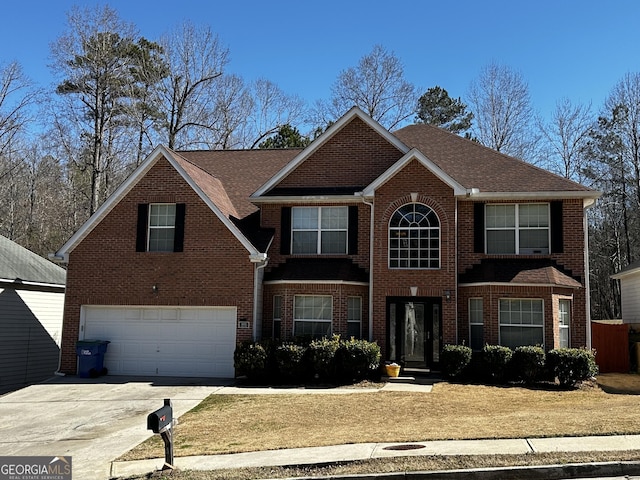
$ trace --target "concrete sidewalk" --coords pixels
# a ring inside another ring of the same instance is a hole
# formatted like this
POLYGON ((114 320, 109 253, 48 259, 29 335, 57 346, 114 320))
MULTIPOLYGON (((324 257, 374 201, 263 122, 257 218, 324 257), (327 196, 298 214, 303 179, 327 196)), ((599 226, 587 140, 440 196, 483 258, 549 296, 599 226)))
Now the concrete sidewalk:
MULTIPOLYGON (((622 436, 604 436, 487 440, 436 441, 405 443, 372 443, 266 451, 208 456, 179 457, 175 459, 175 467, 184 470, 214 470, 232 468, 272 466, 288 466, 322 464, 402 456, 525 454, 551 452, 610 451, 640 450, 640 435, 624 435, 622 436)), ((111 466, 111 477, 119 477, 148 473, 163 468, 164 458, 125 462, 113 462, 111 466)), ((640 470, 640 466, 631 461, 636 469, 640 470)), ((610 475, 608 470, 603 474, 610 475)))

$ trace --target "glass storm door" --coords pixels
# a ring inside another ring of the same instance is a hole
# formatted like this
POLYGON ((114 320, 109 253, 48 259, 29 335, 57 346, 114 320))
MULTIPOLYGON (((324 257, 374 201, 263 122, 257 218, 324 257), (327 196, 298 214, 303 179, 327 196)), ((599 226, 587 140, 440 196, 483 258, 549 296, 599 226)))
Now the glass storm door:
POLYGON ((441 345, 441 327, 439 299, 425 299, 421 300, 393 300, 389 302, 388 316, 389 320, 389 339, 388 343, 389 351, 389 360, 396 362, 407 368, 430 368, 439 363, 439 356, 441 345))

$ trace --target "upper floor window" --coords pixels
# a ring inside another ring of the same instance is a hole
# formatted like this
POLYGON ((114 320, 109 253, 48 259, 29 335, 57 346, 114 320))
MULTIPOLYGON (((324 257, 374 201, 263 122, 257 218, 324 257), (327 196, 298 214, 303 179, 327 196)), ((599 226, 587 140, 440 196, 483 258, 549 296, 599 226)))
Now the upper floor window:
POLYGON ((535 203, 533 204, 492 204, 486 205, 486 254, 550 254, 550 211, 548 203, 535 203))
POLYGON ((410 203, 401 207, 392 215, 389 226, 389 268, 410 268, 433 269, 440 268, 440 225, 438 217, 432 209, 425 205, 418 203, 410 203))
POLYGON ((293 254, 347 254, 348 212, 348 207, 293 207, 291 229, 293 254))
POLYGON ((139 204, 138 209, 136 251, 141 252, 179 252, 183 251, 185 213, 185 204, 167 203, 155 203, 151 204, 139 204))
POLYGON ((172 252, 174 245, 176 210, 175 204, 149 204, 148 251, 159 252, 172 252))

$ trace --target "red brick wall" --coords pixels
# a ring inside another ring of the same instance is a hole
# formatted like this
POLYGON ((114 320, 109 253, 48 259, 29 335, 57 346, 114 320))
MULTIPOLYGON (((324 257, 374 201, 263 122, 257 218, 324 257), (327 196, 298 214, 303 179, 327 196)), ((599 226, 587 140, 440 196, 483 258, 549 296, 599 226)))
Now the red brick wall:
MULTIPOLYGON (((287 258, 297 257, 306 258, 322 258, 327 256, 319 255, 283 255, 280 250, 282 234, 281 221, 281 211, 282 207, 293 206, 292 204, 265 204, 261 206, 261 223, 263 227, 274 229, 274 239, 268 253, 269 255, 269 263, 266 270, 269 271, 281 264, 285 262, 287 258)), ((342 258, 350 258, 360 267, 368 271, 370 257, 369 253, 370 243, 369 239, 370 233, 370 207, 361 203, 354 202, 352 205, 358 206, 358 245, 357 254, 351 255, 343 255, 342 258)), ((348 204, 340 203, 325 202, 322 206, 345 206, 348 204)), ((318 206, 318 204, 306 203, 296 203, 295 206, 318 206)), ((332 255, 332 258, 340 258, 340 255, 332 255)))
MULTIPOLYGON (((542 299, 544 304, 544 343, 547 350, 559 347, 558 303, 559 299, 571 299, 575 302, 574 290, 566 288, 542 286, 538 287, 525 287, 502 285, 483 285, 481 286, 459 287, 459 300, 458 319, 459 343, 469 344, 469 334, 468 307, 470 298, 483 298, 484 344, 499 345, 499 299, 542 299)), ((578 323, 573 317, 570 330, 573 345, 584 346, 584 338, 578 323), (576 342, 573 341, 573 336, 577 336, 576 342)))
POLYGON ((307 187, 328 186, 332 187, 347 186, 367 186, 402 156, 401 152, 360 119, 356 118, 337 133, 324 145, 317 150, 280 183, 278 187, 307 187))
MULTIPOLYGON (((249 253, 166 160, 161 159, 71 253, 69 258, 62 344, 62 372, 75 373, 76 364, 75 343, 78 338, 81 305, 116 305, 237 306, 238 318, 253 321, 253 293, 254 267, 249 260, 249 253), (137 204, 155 202, 186 203, 184 251, 172 253, 136 252, 137 204), (153 294, 152 285, 158 285, 158 294, 153 294)), ((252 328, 238 330, 238 341, 251 338, 252 328)))
POLYGON ((445 289, 451 291, 452 295, 451 301, 442 300, 443 341, 448 344, 456 341, 456 325, 455 288, 456 284, 455 253, 455 201, 452 190, 417 161, 413 160, 401 171, 375 192, 375 233, 373 269, 373 339, 378 341, 386 352, 386 298, 392 296, 411 296, 411 286, 417 287, 417 297, 443 297, 445 289), (411 193, 417 193, 417 202, 425 204, 435 211, 440 220, 441 250, 441 268, 432 270, 416 269, 389 269, 388 264, 388 236, 389 220, 394 212, 403 205, 412 202, 411 193))
MULTIPOLYGON (((583 204, 581 199, 563 200, 563 253, 553 253, 546 258, 551 258, 581 280, 583 287, 585 282, 583 204)), ((459 201, 458 252, 458 272, 462 273, 488 256, 474 252, 474 218, 472 201, 459 201)), ((557 330, 557 299, 552 302, 552 291, 545 287, 519 287, 514 291, 512 286, 500 293, 505 287, 491 287, 491 295, 504 294, 504 298, 545 298, 545 321, 556 321, 545 328, 545 341, 548 347, 557 346, 558 338, 553 336, 557 330)), ((571 344, 574 348, 586 346, 587 323, 586 318, 586 292, 584 288, 567 290, 555 288, 562 294, 572 295, 571 344)), ((460 341, 464 339, 468 340, 468 298, 475 296, 483 296, 476 293, 476 286, 471 290, 461 288, 458 317, 459 321, 460 341)), ((489 312, 486 298, 483 305, 485 310, 485 339, 497 342, 497 300, 489 312), (488 331, 488 327, 496 331, 488 331)), ((541 258, 540 255, 525 256, 521 255, 492 255, 491 258, 541 258)), ((532 203, 529 201, 520 203, 532 203)))
POLYGON ((331 295, 333 299, 333 315, 332 330, 334 334, 338 334, 345 339, 347 335, 347 297, 360 297, 362 304, 362 338, 368 338, 368 325, 369 313, 368 286, 364 285, 338 284, 265 284, 264 295, 263 337, 272 338, 273 324, 273 296, 278 295, 282 296, 281 313, 281 332, 282 338, 291 338, 293 333, 293 308, 295 295, 331 295))

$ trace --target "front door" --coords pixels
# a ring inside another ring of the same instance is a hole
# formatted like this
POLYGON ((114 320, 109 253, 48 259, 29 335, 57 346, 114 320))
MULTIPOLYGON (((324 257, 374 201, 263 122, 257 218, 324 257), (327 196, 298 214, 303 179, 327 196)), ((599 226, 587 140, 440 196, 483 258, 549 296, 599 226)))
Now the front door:
POLYGON ((388 300, 388 342, 389 360, 399 364, 406 368, 430 369, 438 365, 441 346, 442 333, 440 309, 441 305, 439 298, 397 298, 388 300))

